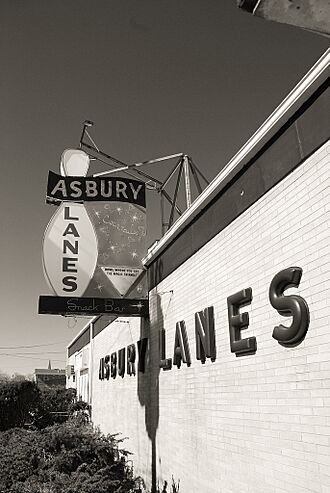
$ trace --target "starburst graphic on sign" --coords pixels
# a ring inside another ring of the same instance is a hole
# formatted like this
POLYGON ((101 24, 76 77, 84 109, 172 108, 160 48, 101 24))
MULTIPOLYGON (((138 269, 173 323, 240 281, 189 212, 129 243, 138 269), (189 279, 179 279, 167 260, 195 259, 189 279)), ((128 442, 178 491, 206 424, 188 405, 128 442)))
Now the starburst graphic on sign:
MULTIPOLYGON (((92 296, 117 297, 119 292, 122 297, 129 285, 133 285, 137 279, 138 273, 144 270, 141 260, 146 252, 145 245, 146 235, 145 212, 144 208, 128 203, 109 202, 107 203, 95 203, 85 204, 97 235, 99 253, 98 258, 98 264, 90 288, 92 292, 88 293, 92 296), (121 277, 114 269, 120 267, 121 277)), ((135 288, 135 295, 140 295, 144 291, 146 297, 146 281, 142 281, 135 288)))
POLYGON ((99 217, 100 219, 101 212, 94 209, 93 210, 94 212, 98 219, 99 217))
POLYGON ((100 292, 103 290, 104 287, 105 286, 99 283, 97 283, 96 289, 100 292))
POLYGON ((132 304, 129 306, 137 308, 139 311, 143 308, 143 306, 142 302, 140 302, 136 304, 132 304))

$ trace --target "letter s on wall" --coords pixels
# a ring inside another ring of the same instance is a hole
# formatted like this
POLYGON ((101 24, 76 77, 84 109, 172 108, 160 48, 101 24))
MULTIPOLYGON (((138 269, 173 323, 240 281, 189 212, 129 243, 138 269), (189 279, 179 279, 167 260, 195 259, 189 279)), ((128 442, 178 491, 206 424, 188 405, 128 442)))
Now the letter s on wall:
POLYGON ((309 309, 305 299, 297 295, 284 296, 283 292, 290 287, 298 287, 302 276, 302 269, 299 267, 290 267, 281 271, 275 275, 270 285, 269 294, 270 303, 278 312, 281 316, 292 316, 292 324, 288 327, 281 324, 275 327, 273 331, 272 337, 276 339, 279 343, 285 347, 294 347, 301 343, 304 339, 308 331, 310 320, 309 309))

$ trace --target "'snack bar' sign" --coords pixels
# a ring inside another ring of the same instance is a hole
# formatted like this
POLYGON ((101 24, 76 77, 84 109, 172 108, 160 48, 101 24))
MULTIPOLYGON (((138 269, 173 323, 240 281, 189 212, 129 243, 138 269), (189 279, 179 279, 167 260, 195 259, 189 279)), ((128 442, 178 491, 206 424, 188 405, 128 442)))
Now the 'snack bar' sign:
POLYGON ((147 317, 149 312, 148 300, 134 299, 92 298, 79 297, 39 296, 39 314, 87 315, 91 317, 95 315, 108 314, 119 316, 132 316, 147 317))

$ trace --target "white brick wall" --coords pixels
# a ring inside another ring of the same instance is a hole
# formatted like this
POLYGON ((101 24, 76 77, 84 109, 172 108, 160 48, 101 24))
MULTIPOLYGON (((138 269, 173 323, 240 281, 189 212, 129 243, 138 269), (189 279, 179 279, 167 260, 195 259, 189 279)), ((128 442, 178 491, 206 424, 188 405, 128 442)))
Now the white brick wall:
POLYGON ((125 373, 124 379, 118 376, 114 379, 99 381, 99 367, 100 359, 111 353, 136 342, 141 338, 141 322, 139 318, 131 318, 127 319, 119 318, 94 338, 92 351, 93 355, 92 386, 92 418, 94 425, 98 426, 105 433, 120 433, 120 438, 130 438, 124 441, 123 448, 127 448, 133 455, 132 459, 134 463, 136 474, 140 474, 147 478, 151 470, 151 445, 145 429, 145 411, 142 396, 139 400, 139 381, 137 376, 130 376, 125 373))
POLYGON ((161 480, 180 480, 180 493, 283 493, 330 492, 330 214, 329 210, 330 146, 329 141, 302 165, 268 193, 168 277, 151 292, 150 370, 145 376, 117 378, 102 382, 98 380, 98 359, 139 339, 141 330, 137 319, 118 320, 94 339, 93 361, 93 420, 106 432, 121 432, 130 438, 126 445, 134 454, 135 471, 150 479, 152 464, 157 467, 157 477, 161 480), (296 293, 306 299, 312 316, 306 339, 296 348, 283 348, 272 336, 273 327, 280 322, 288 324, 290 319, 283 319, 270 305, 268 295, 269 284, 277 272, 289 266, 299 266, 304 270, 299 288, 287 290, 285 294, 296 293), (226 297, 246 287, 253 287, 252 305, 241 309, 250 313, 250 327, 242 333, 242 337, 256 336, 258 347, 256 354, 237 358, 230 350, 226 297), (163 326, 166 330, 167 357, 173 357, 175 323, 185 319, 193 365, 165 371, 158 369, 157 348, 157 330, 163 326), (214 305, 217 354, 216 361, 203 364, 196 360, 195 345, 194 312, 214 305))
POLYGON ((87 344, 84 348, 70 356, 67 361, 67 364, 74 367, 74 374, 67 375, 66 382, 66 388, 73 388, 76 390, 77 398, 82 400, 90 404, 91 396, 89 370, 91 362, 91 351, 90 344, 87 344))

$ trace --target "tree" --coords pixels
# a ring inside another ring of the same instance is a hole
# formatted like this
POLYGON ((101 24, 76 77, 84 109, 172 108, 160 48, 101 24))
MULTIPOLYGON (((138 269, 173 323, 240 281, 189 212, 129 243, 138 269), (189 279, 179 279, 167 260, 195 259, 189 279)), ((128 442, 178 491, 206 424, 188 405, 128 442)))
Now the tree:
POLYGON ((15 379, 14 380, 4 381, 0 382, 0 431, 6 430, 13 427, 22 426, 32 418, 35 407, 40 398, 40 391, 35 382, 27 380, 15 379))
POLYGON ((10 379, 0 379, 0 432, 15 427, 21 427, 27 425, 36 427, 40 429, 57 423, 61 423, 65 421, 74 413, 75 409, 79 403, 75 403, 75 396, 76 394, 74 389, 67 389, 60 387, 47 388, 41 390, 34 381, 28 380, 21 376, 10 379))
POLYGON ((51 388, 47 388, 40 391, 39 398, 34 410, 33 420, 33 424, 40 429, 57 423, 62 423, 68 419, 73 413, 76 394, 75 389, 67 389, 59 387, 55 387, 51 388))
POLYGON ((0 382, 8 381, 11 378, 5 373, 3 373, 0 369, 0 382))

